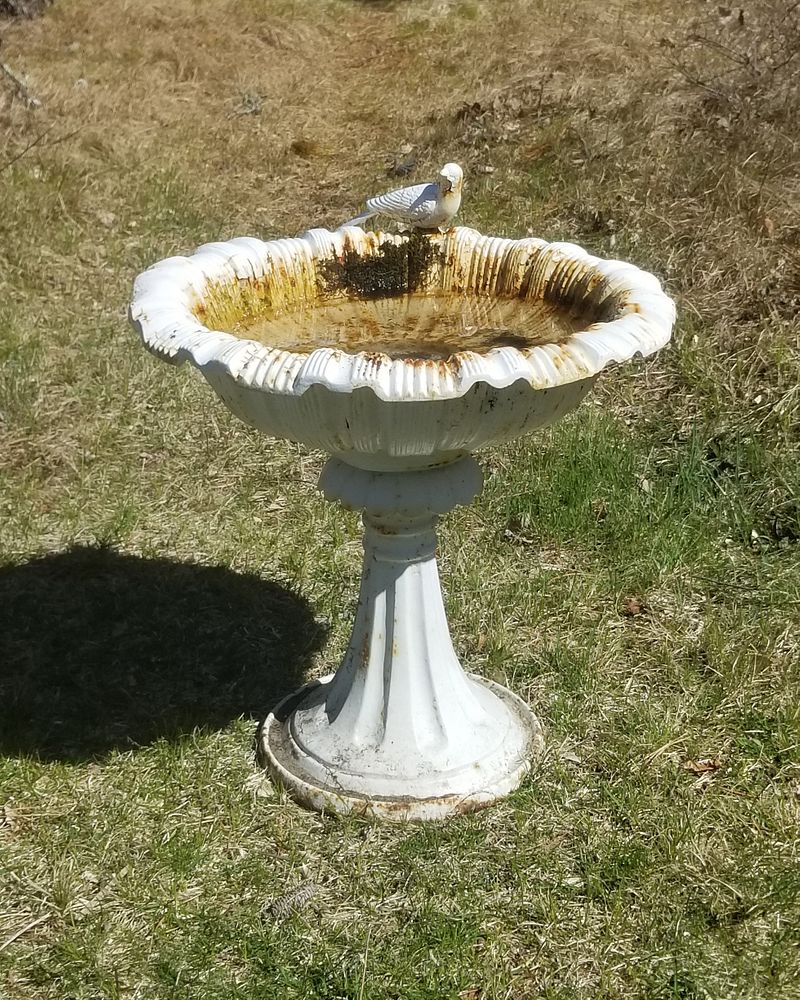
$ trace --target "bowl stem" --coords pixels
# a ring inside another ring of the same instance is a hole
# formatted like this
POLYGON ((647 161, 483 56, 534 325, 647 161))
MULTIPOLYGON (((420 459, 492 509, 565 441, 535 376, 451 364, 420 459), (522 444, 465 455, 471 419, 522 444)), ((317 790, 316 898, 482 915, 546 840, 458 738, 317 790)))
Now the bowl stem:
POLYGON ((482 486, 483 474, 474 459, 468 458, 427 471, 370 472, 330 459, 319 484, 326 497, 364 512, 364 559, 358 608, 349 647, 336 674, 295 694, 266 721, 262 746, 274 773, 306 804, 343 811, 354 810, 390 818, 432 818, 479 807, 505 794, 518 784, 540 739, 538 724, 523 703, 503 687, 465 673, 453 648, 443 603, 436 561, 436 525, 439 515, 474 498, 482 486))

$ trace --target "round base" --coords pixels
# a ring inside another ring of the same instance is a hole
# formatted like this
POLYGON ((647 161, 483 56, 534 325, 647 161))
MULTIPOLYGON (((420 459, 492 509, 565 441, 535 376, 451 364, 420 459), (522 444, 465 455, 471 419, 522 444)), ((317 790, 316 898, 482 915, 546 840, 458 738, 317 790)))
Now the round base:
POLYGON ((498 698, 508 714, 509 736, 520 748, 511 761, 504 755, 471 762, 468 767, 442 773, 437 781, 435 775, 427 774, 425 782, 426 790, 434 792, 423 797, 408 795, 369 795, 348 787, 349 782, 363 787, 365 776, 342 768, 320 767, 320 760, 304 750, 293 736, 293 713, 307 701, 319 700, 321 686, 330 682, 332 675, 310 683, 287 697, 272 711, 261 727, 258 739, 259 757, 273 778, 286 788, 297 802, 318 811, 355 814, 368 818, 387 820, 436 820, 480 809, 506 796, 518 786, 530 768, 532 759, 542 752, 544 743, 539 722, 521 699, 503 686, 469 673, 469 679, 487 690, 488 696, 498 698), (460 789, 454 795, 452 787, 460 789))

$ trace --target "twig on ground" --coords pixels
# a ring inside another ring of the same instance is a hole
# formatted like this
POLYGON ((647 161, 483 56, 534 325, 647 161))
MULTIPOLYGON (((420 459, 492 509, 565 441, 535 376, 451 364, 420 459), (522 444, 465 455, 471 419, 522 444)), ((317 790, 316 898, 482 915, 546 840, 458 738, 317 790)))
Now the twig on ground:
POLYGON ((42 102, 32 94, 24 83, 9 67, 6 63, 0 62, 0 70, 13 84, 17 93, 25 102, 26 106, 30 109, 37 109, 42 107, 42 102))
MULTIPOLYGON (((20 159, 33 148, 38 145, 53 128, 56 122, 52 123, 5 163, 0 166, 0 173, 2 173, 20 159)), ((58 137, 51 142, 47 144, 47 149, 71 138, 81 130, 82 126, 79 127, 65 134, 58 137)))
POLYGON ((48 914, 39 917, 31 921, 15 932, 0 945, 0 952, 2 952, 19 938, 32 929, 46 922, 50 919, 50 915, 48 914))
POLYGON ((25 103, 28 109, 37 109, 42 107, 42 102, 34 95, 30 91, 22 79, 16 74, 11 69, 6 63, 0 61, 0 71, 11 83, 16 93, 25 103))

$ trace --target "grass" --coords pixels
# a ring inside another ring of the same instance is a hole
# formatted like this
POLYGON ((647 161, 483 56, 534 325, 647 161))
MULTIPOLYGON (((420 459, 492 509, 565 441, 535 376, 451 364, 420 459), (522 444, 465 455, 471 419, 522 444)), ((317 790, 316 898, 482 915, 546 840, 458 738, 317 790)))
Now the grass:
POLYGON ((59 0, 39 20, 2 22, 3 57, 44 106, 34 111, 0 85, 0 990, 10 1000, 266 1000, 288 998, 519 1000, 757 1000, 800 997, 800 755, 800 475, 798 361, 797 11, 763 0, 728 15, 693 0, 659 3, 449 2, 238 2, 59 0), (338 661, 353 617, 360 560, 358 520, 323 501, 314 488, 324 457, 239 427, 196 378, 147 358, 124 321, 132 276, 154 260, 244 232, 269 237, 342 221, 367 194, 394 184, 384 170, 411 143, 420 181, 448 158, 464 163, 468 180, 461 220, 498 233, 568 239, 655 270, 679 302, 674 344, 652 361, 608 373, 584 407, 554 429, 482 456, 488 475, 483 495, 442 525, 441 568, 455 644, 472 669, 510 684, 543 719, 548 749, 535 774, 501 806, 439 826, 382 826, 306 813, 278 794, 254 764, 253 728, 275 698, 338 661))

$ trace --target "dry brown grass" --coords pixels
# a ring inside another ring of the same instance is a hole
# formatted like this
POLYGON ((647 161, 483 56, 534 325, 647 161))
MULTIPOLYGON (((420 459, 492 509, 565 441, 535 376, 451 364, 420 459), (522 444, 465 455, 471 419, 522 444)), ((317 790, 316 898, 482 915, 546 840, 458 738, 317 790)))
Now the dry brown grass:
MULTIPOLYGON (((540 79, 548 77, 548 95, 564 92, 567 99, 589 89, 597 76, 634 80, 638 67, 629 54, 641 52, 642 4, 634 27, 629 18, 631 5, 612 5, 599 20, 588 2, 567 21, 546 4, 401 4, 389 9, 368 4, 323 3, 311 20, 301 4, 221 3, 203 6, 193 2, 125 4, 87 1, 57 6, 45 20, 5 27, 6 47, 13 56, 17 47, 34 89, 45 105, 44 120, 58 120, 60 130, 82 129, 69 149, 79 164, 174 161, 192 168, 194 179, 235 212, 261 210, 275 227, 337 221, 339 212, 363 195, 365 179, 380 183, 384 158, 406 142, 416 146, 421 171, 437 163, 458 137, 457 114, 464 103, 493 101, 498 95, 538 91, 540 79), (294 142, 311 150, 304 158, 291 150, 294 142), (597 38, 587 47, 586 33, 590 25, 597 38)), ((9 138, 25 138, 32 123, 15 108, 2 120, 9 138)), ((524 139, 535 148, 538 139, 535 126, 524 139)))
MULTIPOLYGON (((452 154, 465 160, 473 189, 492 191, 500 179, 479 173, 487 165, 503 171, 500 197, 515 201, 514 173, 524 174, 548 157, 578 176, 577 222, 602 232, 610 218, 593 203, 599 187, 616 203, 612 225, 619 229, 661 226, 679 247, 663 265, 671 275, 717 274, 720 264, 696 251, 735 242, 741 232, 714 232, 715 215, 743 216, 766 244, 796 240, 796 183, 787 181, 797 150, 790 126, 797 107, 790 42, 776 43, 777 34, 796 40, 796 22, 776 26, 777 3, 753 4, 743 28, 696 4, 580 3, 567 10, 554 3, 321 3, 313 20, 299 3, 145 3, 83 2, 61 4, 39 22, 5 26, 6 49, 23 66, 46 109, 34 119, 14 104, 1 119, 9 154, 39 125, 55 123, 46 143, 77 128, 80 132, 60 151, 85 172, 92 198, 101 198, 104 180, 116 186, 121 171, 155 163, 175 163, 237 225, 277 232, 336 222, 372 188, 386 183, 383 167, 398 149, 410 143, 415 150, 420 176, 452 154), (751 54, 778 45, 768 72, 751 54)), ((525 204, 509 205, 508 218, 524 219, 525 204)))

